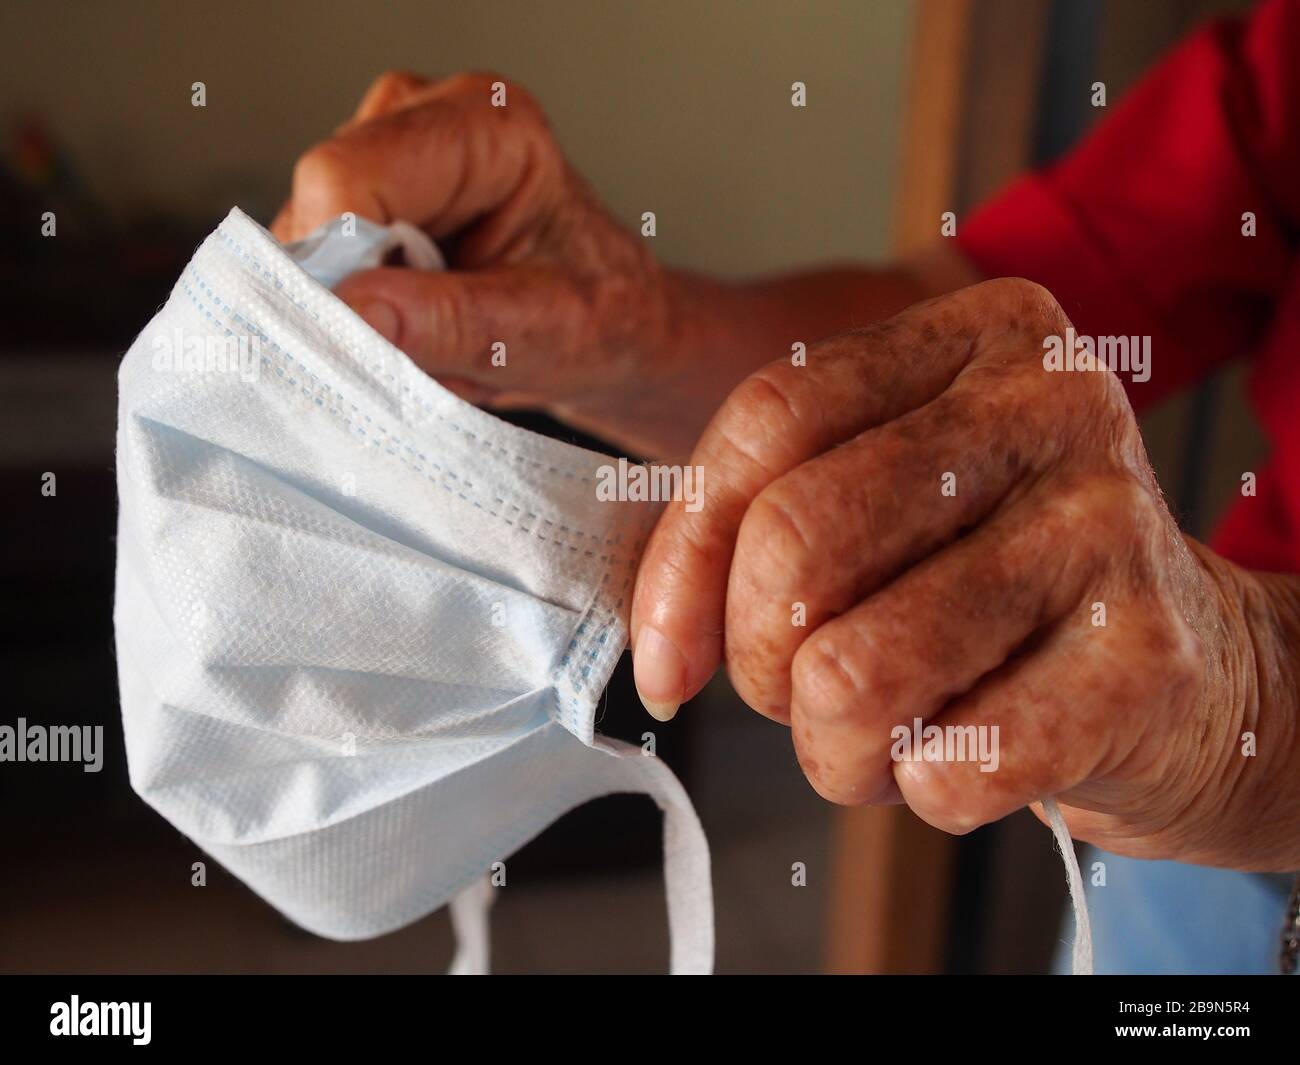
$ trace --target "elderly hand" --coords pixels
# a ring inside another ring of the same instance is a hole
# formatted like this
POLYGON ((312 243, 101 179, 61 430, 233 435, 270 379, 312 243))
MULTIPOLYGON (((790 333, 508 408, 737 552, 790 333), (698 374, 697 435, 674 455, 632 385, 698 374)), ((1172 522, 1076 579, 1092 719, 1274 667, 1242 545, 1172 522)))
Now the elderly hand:
POLYGON ((272 227, 279 240, 294 240, 347 211, 383 223, 399 219, 419 225, 443 244, 452 269, 442 274, 390 267, 357 274, 343 282, 337 293, 422 367, 470 400, 498 407, 535 406, 639 454, 687 453, 715 408, 737 382, 768 358, 737 339, 748 321, 757 318, 758 293, 660 269, 644 241, 611 218, 563 157, 537 103, 523 88, 491 75, 464 75, 437 82, 397 73, 385 75, 370 89, 353 119, 297 160, 291 197, 272 227), (495 344, 504 344, 504 366, 493 360, 495 344))
POLYGON ((1295 581, 1247 574, 1180 534, 1164 503, 1120 383, 1111 372, 1047 372, 1043 341, 1070 326, 1049 292, 1025 281, 998 279, 913 307, 878 326, 833 337, 809 349, 806 367, 776 362, 743 381, 713 418, 690 462, 703 470, 703 507, 669 506, 641 562, 632 615, 635 675, 648 709, 665 719, 700 689, 723 659, 738 694, 759 713, 790 725, 799 762, 818 793, 840 804, 903 801, 932 825, 959 834, 1049 796, 1059 796, 1072 834, 1118 853, 1260 869, 1300 868, 1300 761, 1297 757, 1295 581), (919 719, 927 725, 997 728, 997 768, 976 761, 902 759, 895 738, 919 719))

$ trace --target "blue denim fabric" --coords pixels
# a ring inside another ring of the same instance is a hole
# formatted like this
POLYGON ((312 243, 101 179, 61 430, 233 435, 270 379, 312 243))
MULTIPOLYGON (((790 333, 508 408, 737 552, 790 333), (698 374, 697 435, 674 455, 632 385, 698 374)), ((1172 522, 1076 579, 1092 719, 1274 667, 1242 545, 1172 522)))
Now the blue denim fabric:
MULTIPOLYGON (((1162 861, 1137 860, 1087 848, 1080 855, 1093 928, 1096 974, 1277 974, 1280 933, 1293 878, 1291 874, 1255 874, 1162 861), (1106 886, 1094 886, 1096 862, 1104 862, 1106 886)), ((1073 934, 1072 919, 1067 913, 1053 968, 1058 973, 1070 972, 1069 942, 1073 934)))

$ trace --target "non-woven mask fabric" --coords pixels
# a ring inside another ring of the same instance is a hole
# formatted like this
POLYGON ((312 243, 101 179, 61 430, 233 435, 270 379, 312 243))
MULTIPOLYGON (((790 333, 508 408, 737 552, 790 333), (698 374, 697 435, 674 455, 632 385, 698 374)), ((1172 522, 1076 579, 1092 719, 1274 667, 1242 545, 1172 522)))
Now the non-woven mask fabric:
MULTIPOLYGON (((597 499, 597 475, 610 457, 528 433, 463 402, 428 377, 316 280, 262 228, 236 208, 200 246, 159 313, 134 342, 120 367, 117 463, 120 502, 114 619, 125 738, 132 786, 161 814, 290 919, 319 935, 350 941, 394 931, 458 897, 459 972, 486 968, 485 874, 572 807, 615 791, 650 794, 664 812, 664 854, 673 973, 703 973, 713 967, 712 893, 707 842, 689 799, 665 763, 637 747, 595 735, 599 698, 623 649, 635 563, 656 515, 655 504, 597 499)), ((399 241, 411 265, 430 265, 413 237, 358 222, 356 233, 318 233, 294 251, 330 284, 359 265, 377 265, 399 241)))

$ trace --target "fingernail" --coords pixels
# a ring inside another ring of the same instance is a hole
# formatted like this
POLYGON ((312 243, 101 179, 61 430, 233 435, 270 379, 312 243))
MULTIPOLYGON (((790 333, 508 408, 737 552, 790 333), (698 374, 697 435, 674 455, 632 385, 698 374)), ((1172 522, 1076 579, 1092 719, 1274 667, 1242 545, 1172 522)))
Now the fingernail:
POLYGON ((678 711, 684 691, 686 667, 683 657, 674 645, 657 630, 648 625, 642 625, 633 653, 634 665, 634 678, 639 696, 648 713, 657 720, 666 722, 672 719, 678 711))
POLYGON ((392 343, 397 343, 400 328, 400 320, 397 312, 391 304, 383 301, 372 301, 362 306, 359 313, 364 320, 374 329, 392 343))

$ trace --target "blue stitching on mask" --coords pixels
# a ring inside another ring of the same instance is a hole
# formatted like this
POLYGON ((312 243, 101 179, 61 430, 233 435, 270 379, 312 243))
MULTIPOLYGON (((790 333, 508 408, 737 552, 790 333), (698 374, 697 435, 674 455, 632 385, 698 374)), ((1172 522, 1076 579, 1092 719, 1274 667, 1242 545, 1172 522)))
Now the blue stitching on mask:
MULTIPOLYGON (((579 697, 590 681, 592 669, 606 666, 600 656, 611 653, 607 645, 610 632, 623 624, 621 612, 627 591, 634 578, 634 560, 630 558, 623 560, 623 581, 616 594, 606 592, 615 559, 609 560, 594 593, 590 605, 575 629, 568 646, 556 667, 551 682, 556 694, 557 709, 561 711, 560 723, 585 742, 588 730, 580 719, 584 716, 584 706, 589 700, 579 697), (605 617, 604 624, 594 631, 584 644, 582 638, 588 627, 588 620, 601 614, 605 617), (572 676, 572 664, 585 658, 580 677, 572 676), (600 603, 613 597, 613 612, 602 611, 600 603)), ((607 668, 612 673, 618 659, 612 655, 607 668)), ((591 733, 596 732, 594 719, 591 723, 591 733)))
MULTIPOLYGON (((572 472, 511 451, 496 442, 488 440, 465 428, 435 409, 432 405, 419 399, 408 385, 401 384, 401 391, 410 395, 421 408, 458 433, 514 461, 526 464, 571 480, 582 480, 572 472)), ((277 288, 283 290, 284 285, 280 276, 264 264, 219 226, 215 234, 238 256, 246 261, 254 269, 273 282, 277 288)), ((363 364, 363 369, 378 379, 387 378, 397 384, 396 376, 380 369, 375 365, 363 364)), ((319 322, 319 316, 303 302, 290 295, 289 299, 319 322)), ((345 343, 345 347, 353 354, 358 354, 353 345, 345 343)))
MULTIPOLYGON (((294 377, 288 375, 264 355, 262 361, 319 407, 339 419, 353 432, 367 439, 369 446, 382 450, 431 482, 520 531, 534 536, 540 541, 568 549, 570 553, 583 553, 584 557, 596 557, 603 562, 620 556, 599 554, 582 545, 567 542, 573 536, 617 548, 617 539, 601 539, 596 535, 540 518, 548 530, 559 529, 563 535, 547 537, 538 529, 539 516, 493 495, 491 501, 502 506, 509 505, 535 521, 531 526, 515 520, 455 487, 430 475, 420 464, 409 461, 395 450, 374 439, 341 408, 344 402, 376 431, 389 438, 409 454, 418 456, 445 476, 464 485, 467 490, 475 491, 475 484, 435 462, 403 441, 363 412, 274 341, 258 326, 220 298, 191 264, 189 270, 199 288, 230 317, 253 333, 274 352, 294 365, 322 391, 331 397, 337 397, 340 407, 327 407, 294 377)), ((202 302, 181 276, 179 284, 197 310, 216 326, 234 335, 202 302)))

